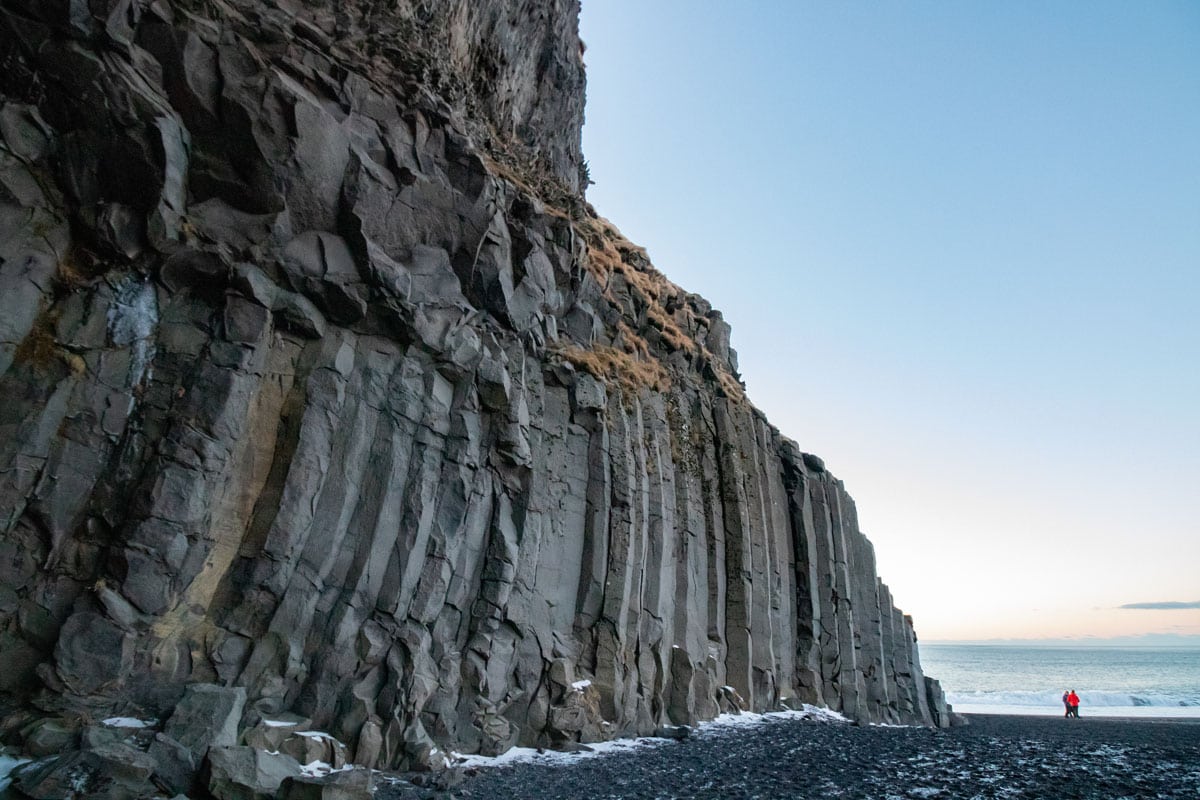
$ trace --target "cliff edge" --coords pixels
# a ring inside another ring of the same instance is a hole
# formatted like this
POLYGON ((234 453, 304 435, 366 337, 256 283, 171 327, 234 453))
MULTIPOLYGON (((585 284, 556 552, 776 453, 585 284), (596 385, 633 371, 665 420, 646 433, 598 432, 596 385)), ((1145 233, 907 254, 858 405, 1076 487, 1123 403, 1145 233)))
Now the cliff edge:
POLYGON ((674 285, 581 198, 587 177, 580 150, 584 84, 576 0, 319 3, 275 0, 0 0, 0 580, 0 731, 34 756, 95 748, 94 720, 117 715, 165 721, 158 750, 182 745, 198 768, 211 745, 278 749, 273 722, 327 732, 346 746, 343 760, 380 768, 426 767, 445 751, 497 753, 515 745, 559 746, 695 723, 724 711, 818 703, 862 721, 948 725, 939 685, 922 675, 911 621, 895 608, 841 482, 768 423, 743 394, 726 323, 705 300, 674 285), (225 709, 209 740, 187 743, 195 709, 225 709))

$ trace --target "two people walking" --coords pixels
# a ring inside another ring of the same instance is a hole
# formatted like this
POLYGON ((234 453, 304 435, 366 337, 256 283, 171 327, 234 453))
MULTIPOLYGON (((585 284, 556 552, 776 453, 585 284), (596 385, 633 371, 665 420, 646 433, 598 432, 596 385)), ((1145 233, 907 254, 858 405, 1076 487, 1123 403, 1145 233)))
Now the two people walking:
POLYGON ((1065 707, 1065 717, 1068 718, 1072 717, 1079 718, 1079 709, 1080 699, 1073 689, 1063 693, 1062 699, 1065 707))

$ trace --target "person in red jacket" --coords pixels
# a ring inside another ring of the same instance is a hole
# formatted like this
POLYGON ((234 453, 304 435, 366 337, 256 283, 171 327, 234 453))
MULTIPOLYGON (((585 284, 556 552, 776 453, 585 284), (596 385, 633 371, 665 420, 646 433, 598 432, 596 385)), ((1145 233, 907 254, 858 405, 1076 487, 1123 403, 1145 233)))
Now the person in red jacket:
POLYGON ((1069 716, 1077 718, 1079 717, 1079 709, 1080 699, 1072 688, 1067 698, 1067 702, 1070 710, 1069 716))

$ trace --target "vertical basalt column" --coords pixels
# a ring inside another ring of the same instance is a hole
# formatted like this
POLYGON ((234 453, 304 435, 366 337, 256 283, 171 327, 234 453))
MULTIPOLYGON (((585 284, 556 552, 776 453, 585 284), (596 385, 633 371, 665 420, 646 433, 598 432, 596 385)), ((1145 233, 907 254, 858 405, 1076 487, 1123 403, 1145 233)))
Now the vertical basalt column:
POLYGON ((752 537, 746 497, 745 478, 739 451, 739 435, 727 400, 718 400, 714 405, 718 452, 717 456, 720 478, 720 495, 723 513, 725 554, 724 565, 726 588, 724 639, 728 648, 725 656, 726 682, 752 706, 754 702, 753 657, 753 625, 754 603, 752 573, 752 537))
POLYGON ((827 481, 825 485, 830 508, 833 555, 834 588, 837 598, 837 631, 840 659, 837 679, 844 712, 856 720, 865 716, 865 685, 859 662, 859 615, 854 607, 855 583, 852 571, 853 565, 853 507, 847 505, 848 499, 839 481, 827 481))
POLYGON ((901 707, 903 702, 896 678, 895 659, 896 641, 894 609, 890 589, 878 578, 876 582, 881 635, 881 651, 884 683, 888 694, 887 704, 884 715, 884 721, 895 724, 901 720, 901 707))
POLYGON ((819 553, 809 479, 798 462, 800 454, 791 446, 784 462, 785 478, 792 543, 795 596, 795 679, 798 698, 803 703, 824 704, 824 684, 821 672, 821 642, 822 638, 821 599, 821 573, 818 569, 819 553))
POLYGON ((775 675, 775 687, 774 704, 784 699, 793 704, 796 691, 796 581, 794 545, 787 493, 784 483, 785 469, 782 457, 782 445, 778 433, 761 417, 757 417, 758 445, 765 455, 763 462, 766 513, 770 532, 767 543, 771 567, 767 577, 769 595, 768 612, 773 648, 773 668, 775 675))
POLYGON ((918 720, 924 724, 932 724, 932 717, 922 669, 920 663, 916 637, 911 616, 903 615, 905 649, 910 656, 908 660, 909 669, 918 720))
POLYGON ((639 397, 634 403, 634 426, 631 432, 631 443, 635 454, 634 475, 636 518, 634 545, 632 550, 630 610, 627 632, 629 672, 626 689, 627 705, 623 717, 634 731, 645 731, 652 726, 647 702, 656 678, 656 668, 650 653, 653 634, 648 628, 649 618, 646 600, 648 585, 653 576, 650 536, 653 501, 651 486, 655 479, 652 474, 656 469, 652 462, 650 440, 652 436, 644 405, 639 397))
POLYGON ((612 488, 611 440, 604 412, 608 401, 603 385, 590 376, 581 376, 573 389, 574 418, 587 432, 587 482, 581 572, 576 598, 576 630, 585 643, 583 663, 594 670, 595 646, 591 639, 591 629, 601 616, 607 579, 612 488))
POLYGON ((807 485, 807 497, 811 506, 814 575, 816 580, 817 618, 821 623, 813 628, 818 631, 817 653, 820 667, 821 693, 832 709, 839 710, 843 708, 838 679, 841 661, 839 630, 839 607, 836 587, 832 519, 824 481, 818 477, 807 485))
POLYGON ((779 671, 775 656, 775 641, 772 615, 774 600, 774 522, 770 507, 768 461, 772 454, 761 440, 757 416, 746 410, 741 416, 739 448, 743 454, 747 510, 750 526, 750 567, 752 608, 751 619, 751 674, 753 698, 750 703, 755 710, 775 707, 779 696, 778 676, 779 671))
POLYGON ((635 588, 635 572, 641 565, 633 559, 639 543, 641 521, 639 516, 638 473, 634 448, 635 422, 621 404, 620 397, 609 397, 608 417, 610 426, 610 460, 612 475, 608 537, 608 558, 600 619, 595 626, 595 668, 596 682, 601 694, 601 709, 607 720, 620 719, 627 707, 626 684, 631 665, 629 655, 630 604, 635 588))
POLYGON ((665 399, 659 394, 647 398, 643 406, 648 487, 647 549, 643 588, 643 620, 640 632, 639 673, 642 677, 643 695, 650 689, 639 716, 639 729, 649 732, 663 722, 672 647, 676 640, 674 610, 675 604, 685 602, 686 591, 676 583, 676 565, 684 556, 682 538, 686 536, 676 520, 676 465, 673 458, 665 399))
POLYGON ((716 412, 709 399, 702 397, 699 417, 705 424, 701 437, 702 500, 705 511, 707 583, 707 638, 705 651, 699 655, 704 658, 704 670, 714 689, 727 684, 726 657, 729 649, 726 636, 728 614, 727 601, 729 586, 727 563, 727 538, 721 464, 721 439, 715 422, 716 412))
MULTIPOLYGON (((873 721, 881 720, 888 701, 888 690, 884 677, 882 641, 882 628, 877 591, 876 567, 873 545, 858 531, 856 523, 851 537, 854 562, 855 604, 858 621, 858 671, 862 675, 865 688, 865 711, 873 721)), ((852 507, 852 502, 847 497, 847 504, 852 507)), ((856 520, 856 512, 850 518, 856 520)))
POLYGON ((672 398, 671 418, 672 432, 671 451, 674 460, 675 518, 677 543, 674 579, 673 638, 669 656, 670 682, 667 703, 668 718, 675 724, 694 724, 701 719, 715 714, 716 708, 706 667, 712 606, 710 599, 710 533, 707 522, 710 497, 705 491, 705 469, 713 464, 705 452, 707 427, 698 412, 699 400, 681 393, 672 398))

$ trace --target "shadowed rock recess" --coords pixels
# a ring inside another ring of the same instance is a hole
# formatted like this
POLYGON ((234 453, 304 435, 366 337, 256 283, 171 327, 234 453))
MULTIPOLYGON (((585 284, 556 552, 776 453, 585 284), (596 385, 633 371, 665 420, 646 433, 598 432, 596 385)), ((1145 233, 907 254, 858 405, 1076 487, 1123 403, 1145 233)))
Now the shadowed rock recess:
POLYGON ((582 199, 587 170, 579 149, 585 83, 575 1, 0 0, 0 713, 5 741, 36 755, 135 746, 103 741, 92 721, 117 714, 164 721, 144 736, 159 786, 173 762, 184 777, 207 758, 212 775, 281 748, 265 718, 328 733, 346 745, 345 760, 381 768, 425 767, 447 749, 495 754, 517 744, 556 746, 691 724, 727 710, 819 703, 863 721, 949 724, 939 686, 922 675, 911 621, 894 607, 842 483, 775 429, 744 397, 725 321, 706 301, 675 286, 582 199))

